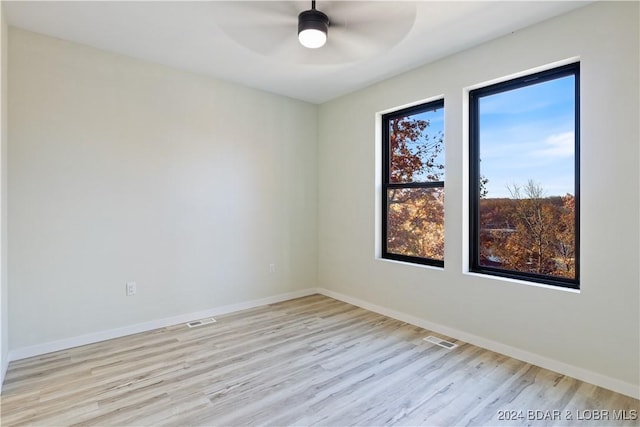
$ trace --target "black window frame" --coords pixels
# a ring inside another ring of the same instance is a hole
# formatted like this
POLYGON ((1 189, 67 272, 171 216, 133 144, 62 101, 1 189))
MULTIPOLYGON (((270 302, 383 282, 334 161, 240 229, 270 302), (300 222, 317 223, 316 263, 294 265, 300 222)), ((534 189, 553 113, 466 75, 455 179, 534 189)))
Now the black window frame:
MULTIPOLYGON (((395 118, 407 116, 440 109, 445 107, 445 100, 442 98, 388 113, 382 115, 382 208, 382 249, 381 258, 417 264, 439 267, 444 267, 444 256, 442 260, 437 259, 406 255, 389 252, 387 247, 388 241, 387 237, 388 227, 388 202, 387 198, 389 189, 443 188, 444 192, 445 181, 433 181, 402 183, 390 183, 391 168, 389 122, 395 118)), ((446 166, 445 168, 445 180, 446 178, 446 166)))
POLYGON ((580 169, 580 62, 569 64, 475 89, 469 92, 469 169, 470 243, 470 272, 521 280, 572 289, 580 289, 580 169), (574 238, 575 246, 575 279, 524 272, 480 265, 480 256, 480 180, 479 99, 485 96, 498 94, 544 82, 561 78, 574 75, 574 95, 575 99, 574 126, 574 150, 575 234, 574 238))

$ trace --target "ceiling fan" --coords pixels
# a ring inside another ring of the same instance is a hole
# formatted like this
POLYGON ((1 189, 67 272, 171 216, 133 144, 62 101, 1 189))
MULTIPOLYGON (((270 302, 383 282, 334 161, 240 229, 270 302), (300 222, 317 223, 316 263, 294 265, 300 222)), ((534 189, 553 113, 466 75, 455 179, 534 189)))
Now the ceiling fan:
POLYGON ((326 43, 329 24, 329 19, 327 15, 316 9, 316 0, 312 0, 312 9, 301 12, 298 16, 298 39, 303 46, 309 48, 320 48, 326 43))
POLYGON ((317 1, 311 1, 311 10, 308 1, 235 1, 213 2, 220 27, 227 36, 248 49, 277 61, 306 64, 321 64, 328 65, 352 62, 363 59, 389 49, 403 39, 413 26, 416 16, 416 6, 414 2, 382 1, 317 1), (314 48, 305 48, 301 42, 311 38, 314 48), (299 32, 296 38, 296 23, 299 32))

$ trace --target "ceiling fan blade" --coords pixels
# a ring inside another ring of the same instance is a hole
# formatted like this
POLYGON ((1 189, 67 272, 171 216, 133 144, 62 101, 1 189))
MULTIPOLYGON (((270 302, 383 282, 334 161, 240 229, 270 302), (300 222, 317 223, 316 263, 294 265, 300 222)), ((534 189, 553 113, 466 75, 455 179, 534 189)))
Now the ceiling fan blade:
POLYGON ((223 1, 210 3, 215 10, 219 25, 225 27, 233 27, 241 25, 258 25, 262 24, 271 25, 285 25, 297 22, 297 7, 290 2, 284 1, 223 1))
POLYGON ((218 24, 225 34, 236 42, 253 51, 276 61, 285 61, 301 64, 334 64, 354 62, 391 48, 403 38, 413 26, 416 13, 416 5, 412 2, 392 2, 320 1, 316 2, 316 9, 328 15, 330 22, 327 44, 320 49, 308 49, 301 46, 297 39, 297 21, 299 13, 310 8, 311 3, 307 1, 232 1, 228 2, 212 2, 219 20, 218 24))
POLYGON ((333 2, 326 6, 331 8, 330 15, 331 27, 345 29, 352 33, 359 33, 371 38, 387 39, 388 37, 397 38, 398 35, 403 36, 409 31, 414 24, 416 13, 416 5, 412 2, 393 2, 383 1, 366 4, 355 1, 333 2))

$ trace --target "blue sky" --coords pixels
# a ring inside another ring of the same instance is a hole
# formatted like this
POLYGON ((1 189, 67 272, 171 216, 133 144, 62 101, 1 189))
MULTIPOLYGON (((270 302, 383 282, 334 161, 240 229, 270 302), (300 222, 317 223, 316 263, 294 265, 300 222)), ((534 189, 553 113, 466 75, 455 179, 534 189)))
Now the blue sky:
MULTIPOLYGON (((432 111, 428 111, 410 116, 415 119, 429 121, 429 126, 426 130, 426 134, 428 134, 430 140, 435 136, 442 134, 444 135, 444 108, 440 108, 432 111)), ((443 148, 434 161, 440 164, 445 164, 445 170, 439 172, 442 180, 446 180, 445 175, 446 168, 445 159, 445 150, 443 145, 443 148)), ((421 180, 421 178, 416 177, 416 180, 421 180)))
POLYGON ((487 198, 509 197, 508 186, 515 184, 522 186, 532 179, 543 187, 547 196, 574 194, 574 76, 562 78, 537 84, 511 91, 480 98, 480 142, 481 174, 489 179, 487 198))

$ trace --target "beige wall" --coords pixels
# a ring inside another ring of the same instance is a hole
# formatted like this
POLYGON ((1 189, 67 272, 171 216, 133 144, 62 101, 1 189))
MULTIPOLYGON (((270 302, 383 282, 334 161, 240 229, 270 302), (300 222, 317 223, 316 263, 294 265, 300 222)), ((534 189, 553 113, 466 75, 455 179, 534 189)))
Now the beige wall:
POLYGON ((0 385, 1 385, 8 365, 9 337, 8 319, 9 315, 8 304, 7 251, 7 153, 8 104, 7 87, 8 65, 7 61, 8 55, 8 30, 4 13, 4 5, 0 2, 0 56, 1 60, 0 73, 0 176, 0 385))
POLYGON ((9 185, 10 258, 9 262, 11 350, 290 292, 316 285, 316 106, 13 28, 10 28, 9 61, 10 80, 9 185), (125 282, 137 281, 137 296, 125 297, 125 282), (273 262, 276 272, 268 271, 273 262))
POLYGON ((436 62, 321 106, 319 117, 319 286, 454 330, 483 342, 489 342, 563 366, 573 366, 590 378, 617 384, 619 389, 636 390, 640 382, 639 243, 638 153, 639 139, 639 59, 638 2, 615 3, 603 2, 586 7, 436 62), (576 293, 468 274, 468 192, 465 88, 579 56, 581 61, 581 230, 581 292, 576 293), (378 112, 440 95, 445 96, 446 148, 446 268, 421 267, 375 259, 380 187, 376 185, 376 116, 378 112))
MULTIPOLYGON (((638 4, 601 2, 526 29, 320 106, 316 106, 15 29, 9 31, 9 247, 10 332, 6 328, 6 281, 2 280, 2 354, 29 346, 317 286, 483 340, 589 373, 593 383, 638 386, 640 352, 639 269, 640 248, 638 150, 638 4), (467 274, 467 142, 465 134, 465 88, 573 57, 580 57, 582 76, 582 236, 582 287, 580 294, 467 274), (440 95, 446 98, 447 177, 446 192, 446 268, 436 270, 375 259, 379 189, 376 184, 376 112, 440 95), (138 295, 126 298, 123 289, 126 281, 137 281, 138 295), (276 263, 276 273, 269 273, 270 263, 276 263)), ((2 135, 7 127, 3 108, 2 135)))

